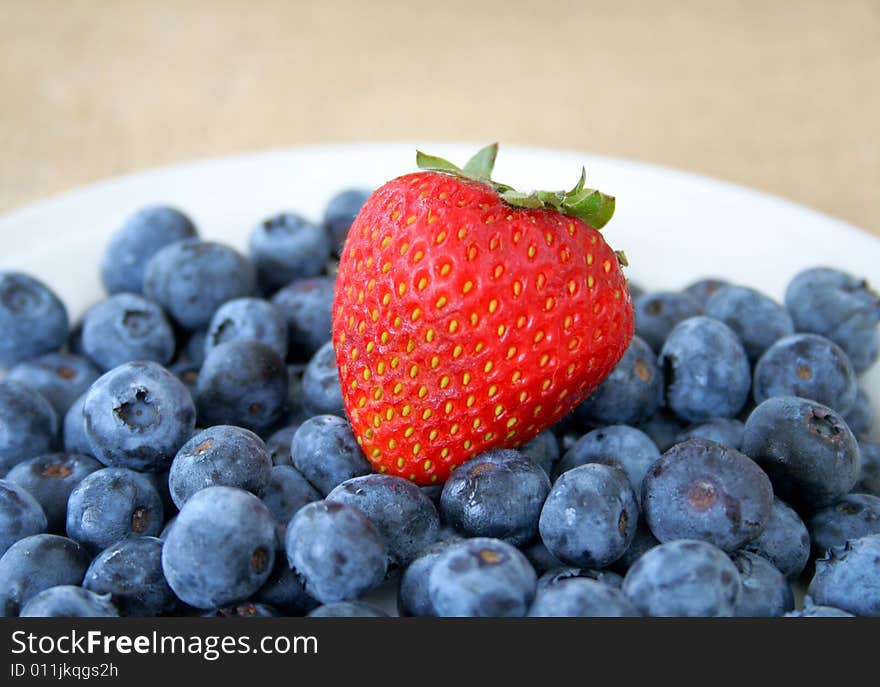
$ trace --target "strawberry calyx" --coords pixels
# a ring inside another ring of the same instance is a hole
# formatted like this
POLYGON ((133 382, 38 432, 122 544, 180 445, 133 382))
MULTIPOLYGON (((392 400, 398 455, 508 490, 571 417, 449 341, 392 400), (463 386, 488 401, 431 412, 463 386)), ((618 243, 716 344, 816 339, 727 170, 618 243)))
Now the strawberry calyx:
POLYGON ((461 168, 440 157, 432 156, 417 150, 416 163, 420 169, 450 174, 490 185, 508 205, 520 208, 550 208, 567 215, 579 218, 595 229, 601 229, 611 218, 615 209, 615 198, 594 189, 585 188, 586 174, 584 167, 576 185, 570 191, 535 191, 524 193, 504 184, 492 180, 491 177, 498 151, 498 144, 494 143, 481 149, 461 168))

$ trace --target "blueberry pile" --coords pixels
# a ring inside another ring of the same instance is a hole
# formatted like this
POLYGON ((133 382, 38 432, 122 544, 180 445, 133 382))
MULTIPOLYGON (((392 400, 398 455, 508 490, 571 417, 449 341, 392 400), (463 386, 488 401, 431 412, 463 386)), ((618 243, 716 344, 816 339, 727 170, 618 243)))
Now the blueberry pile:
POLYGON ((421 487, 397 477, 373 473, 346 419, 330 336, 335 260, 367 192, 348 189, 331 200, 321 224, 287 212, 267 219, 251 231, 248 255, 203 238, 190 218, 172 207, 146 207, 114 233, 99 268, 108 295, 72 324, 60 298, 41 282, 22 273, 0 272, 0 616, 378 617, 395 608, 404 616, 880 616, 880 445, 869 439, 874 412, 859 377, 877 361, 880 300, 865 281, 831 268, 810 268, 792 278, 782 304, 749 287, 706 278, 677 291, 646 293, 633 284, 637 333, 622 360, 597 391, 562 421, 519 448, 489 451, 460 466, 443 486, 421 487))

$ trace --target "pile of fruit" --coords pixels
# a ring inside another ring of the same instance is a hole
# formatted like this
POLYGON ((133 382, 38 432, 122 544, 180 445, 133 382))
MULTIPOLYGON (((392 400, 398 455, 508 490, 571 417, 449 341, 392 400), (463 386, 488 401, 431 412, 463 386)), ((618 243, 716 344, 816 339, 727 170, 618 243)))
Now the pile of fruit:
POLYGON ((135 213, 113 236, 99 268, 108 295, 71 325, 63 302, 47 285, 22 273, 0 271, 0 616, 383 616, 392 597, 401 616, 880 616, 880 445, 869 439, 874 412, 859 377, 877 361, 880 300, 865 281, 836 269, 816 267, 793 276, 782 304, 745 285, 704 278, 677 292, 644 293, 623 275, 626 258, 608 246, 599 231, 614 211, 614 199, 579 183, 571 191, 522 193, 490 179, 496 150, 490 145, 462 168, 420 153, 421 171, 392 180, 373 193, 349 189, 333 197, 320 224, 286 212, 254 227, 247 256, 203 237, 181 210, 157 205, 135 213))

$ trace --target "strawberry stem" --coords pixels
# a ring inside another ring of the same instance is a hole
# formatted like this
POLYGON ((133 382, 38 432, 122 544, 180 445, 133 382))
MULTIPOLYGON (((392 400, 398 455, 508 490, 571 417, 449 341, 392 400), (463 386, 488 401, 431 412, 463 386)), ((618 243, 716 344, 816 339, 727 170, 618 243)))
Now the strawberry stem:
POLYGON ((585 188, 586 172, 583 167, 578 183, 569 191, 533 191, 529 193, 522 193, 509 186, 493 181, 491 177, 498 150, 498 144, 494 143, 481 149, 461 168, 440 157, 433 156, 417 151, 416 162, 420 169, 442 172, 488 184, 494 188, 505 202, 511 206, 523 208, 552 208, 561 213, 579 218, 596 229, 601 229, 612 218, 615 208, 615 198, 594 189, 585 188))

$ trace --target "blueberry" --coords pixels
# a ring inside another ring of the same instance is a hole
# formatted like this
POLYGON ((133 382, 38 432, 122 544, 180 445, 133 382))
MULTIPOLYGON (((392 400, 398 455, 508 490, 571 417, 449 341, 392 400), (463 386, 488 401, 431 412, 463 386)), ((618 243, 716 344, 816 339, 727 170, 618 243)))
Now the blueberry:
POLYGON ((204 359, 220 344, 242 340, 257 341, 266 345, 277 353, 282 360, 287 356, 287 323, 280 311, 270 302, 255 298, 241 298, 226 302, 215 312, 208 327, 204 342, 204 359))
POLYGON ((622 555, 633 540, 638 520, 638 509, 635 495, 624 473, 617 468, 598 464, 586 464, 563 473, 552 487, 541 512, 539 526, 541 538, 551 553, 566 564, 587 567, 606 567, 622 555))
POLYGON ((301 389, 303 405, 310 414, 330 414, 343 415, 345 412, 334 348, 332 342, 328 341, 316 352, 307 365, 303 376, 301 389))
POLYGON ((754 399, 758 403, 775 396, 797 396, 810 399, 827 406, 835 408, 839 413, 847 413, 855 402, 857 391, 856 375, 846 355, 841 348, 828 339, 814 334, 796 334, 780 340, 773 344, 757 362, 754 372, 754 399))
POLYGON ((318 602, 305 591, 303 582, 290 568, 284 555, 275 555, 275 562, 270 575, 266 581, 254 595, 253 600, 257 602, 267 604, 290 616, 302 616, 318 606, 318 602))
POLYGON ((744 545, 743 550, 766 558, 788 578, 797 578, 805 568, 810 554, 810 536, 805 524, 794 510, 778 498, 774 498, 773 506, 770 517, 763 532, 754 539, 744 545))
POLYGON ((324 495, 328 494, 338 485, 351 478, 370 474, 372 470, 357 442, 349 423, 341 417, 333 415, 320 415, 309 419, 300 426, 294 434, 290 449, 294 466, 312 484, 324 495))
POLYGON ((765 558, 745 551, 738 551, 731 555, 732 560, 738 569, 742 585, 741 592, 734 611, 734 617, 780 617, 794 609, 795 603, 793 590, 786 577, 765 558))
POLYGON ((635 562, 625 576, 622 590, 643 615, 657 617, 732 617, 741 593, 741 580, 737 568, 723 551, 704 541, 684 539, 659 545, 651 549, 635 562))
POLYGON ((0 558, 0 617, 13 617, 18 615, 22 606, 41 591, 59 585, 80 585, 90 560, 88 552, 80 545, 68 538, 49 534, 37 534, 20 540, 11 546, 0 558))
POLYGON ((678 434, 675 444, 694 438, 701 438, 716 442, 737 450, 741 449, 744 430, 744 423, 736 419, 724 418, 713 418, 690 426, 678 434))
POLYGON ((268 218, 257 225, 251 234, 249 244, 250 256, 256 267, 259 285, 263 292, 269 294, 295 280, 318 276, 323 272, 331 251, 330 239, 324 228, 292 213, 284 213, 268 218))
POLYGON ((786 308, 767 296, 753 289, 739 286, 725 286, 716 291, 705 304, 705 315, 719 320, 728 325, 739 338, 750 360, 755 361, 772 345, 780 339, 794 333, 794 324, 786 308))
POLYGON ((307 364, 301 363, 287 364, 288 376, 288 383, 287 406, 286 417, 282 420, 289 425, 300 425, 315 414, 305 407, 305 401, 303 391, 303 380, 307 364))
POLYGON ((74 355, 83 356, 84 352, 82 348, 82 343, 81 339, 82 335, 82 319, 80 319, 69 326, 69 331, 66 344, 66 350, 74 355))
POLYGON ((537 573, 541 574, 554 569, 565 567, 565 564, 550 552, 539 536, 538 536, 526 545, 520 547, 520 549, 529 561, 537 573))
POLYGON ((843 546, 830 549, 826 556, 816 561, 815 573, 807 592, 815 604, 835 607, 859 616, 880 616, 880 577, 876 574, 880 563, 880 533, 849 541, 843 546))
POLYGON ((166 520, 173 514, 177 513, 178 509, 171 496, 169 482, 170 469, 165 471, 157 473, 143 473, 151 482, 159 495, 162 502, 166 520))
POLYGON ((224 486, 240 488, 261 496, 270 482, 272 465, 266 446, 256 434, 239 426, 217 425, 197 433, 180 448, 171 465, 168 482, 173 503, 179 508, 199 490, 212 486, 224 486))
POLYGON ((273 465, 278 466, 292 466, 291 445, 292 438, 300 424, 292 424, 277 431, 270 435, 266 440, 266 446, 273 465))
POLYGON ((635 336, 621 359, 611 373, 593 393, 578 407, 577 413, 591 423, 601 425, 626 424, 634 425, 643 422, 656 412, 663 400, 664 386, 662 372, 658 365, 656 355, 645 341, 635 336))
POLYGON ((196 396, 200 422, 204 424, 227 424, 240 426, 258 432, 266 431, 280 418, 284 410, 288 388, 287 370, 283 361, 274 350, 263 344, 255 341, 234 341, 217 346, 209 354, 199 374, 196 396))
POLYGON ((58 416, 49 402, 38 392, 17 382, 0 379, 0 475, 24 459, 49 452, 54 448, 58 431, 58 416))
POLYGON ((9 371, 6 380, 18 382, 39 392, 51 403, 59 418, 62 418, 77 399, 86 392, 93 382, 100 376, 100 372, 93 364, 83 357, 68 353, 50 353, 18 364, 9 371))
POLYGON ((159 535, 159 537, 164 543, 173 526, 176 521, 176 514, 166 520, 162 530, 159 535))
POLYGON ((84 316, 82 339, 83 352, 104 372, 129 361, 154 361, 166 366, 173 359, 176 343, 172 327, 162 310, 157 304, 139 295, 128 293, 119 293, 92 307, 84 316))
POLYGON ((279 531, 279 541, 283 543, 288 523, 299 509, 311 502, 320 500, 322 496, 295 468, 289 465, 279 465, 271 468, 269 481, 263 493, 263 501, 272 513, 279 531))
POLYGON ((0 348, 0 367, 9 367, 19 362, 58 350, 63 346, 68 336, 69 324, 66 308, 54 293, 43 283, 23 273, 0 271, 0 348))
POLYGON ((388 617, 386 613, 379 609, 371 605, 362 602, 342 601, 322 605, 309 612, 307 617, 314 618, 357 617, 388 617))
POLYGON ((687 295, 694 299, 699 303, 701 307, 704 307, 710 298, 721 289, 729 285, 725 280, 710 277, 700 279, 688 285, 683 291, 687 295))
POLYGON ((182 382, 192 397, 195 398, 197 391, 199 368, 188 362, 184 361, 180 361, 173 364, 168 368, 170 372, 182 382))
POLYGON ((561 566, 556 568, 545 571, 538 580, 537 587, 539 593, 543 589, 555 586, 564 581, 576 579, 586 579, 598 582, 606 586, 617 589, 622 588, 623 577, 613 571, 561 566))
POLYGON ((181 358, 184 359, 197 369, 202 366, 206 357, 205 349, 208 332, 206 330, 198 330, 191 333, 185 339, 185 345, 182 346, 182 354, 181 358))
POLYGON ((648 469, 660 456, 660 452, 652 440, 643 431, 624 425, 614 425, 594 430, 581 437, 572 448, 567 451, 557 465, 555 472, 558 475, 578 466, 590 463, 599 463, 621 468, 626 474, 634 491, 639 495, 643 478, 648 469))
POLYGON ((373 474, 352 478, 335 487, 327 496, 327 502, 344 503, 360 509, 370 520, 385 541, 392 563, 401 567, 405 566, 436 540, 440 529, 439 516, 435 507, 416 485, 405 479, 389 475, 373 474))
POLYGON ((128 218, 121 228, 113 235, 107 247, 101 263, 101 276, 105 288, 109 293, 126 292, 139 293, 142 288, 145 268, 151 257, 160 250, 169 244, 196 236, 196 229, 191 220, 179 210, 166 206, 154 206, 145 208, 128 218))
POLYGON ((327 276, 296 280, 279 291, 270 299, 279 309, 286 319, 288 331, 288 355, 292 360, 304 362, 309 360, 323 344, 331 339, 332 309, 335 281, 327 276))
POLYGON ((692 423, 719 417, 735 417, 745 404, 751 387, 751 370, 745 350, 734 332, 724 323, 708 317, 694 317, 681 322, 672 330, 663 346, 659 357, 667 387, 667 404, 682 419, 692 423))
POLYGON ((534 600, 528 613, 529 617, 640 617, 640 613, 624 594, 620 590, 597 581, 584 578, 572 578, 561 580, 551 585, 539 586, 534 600))
POLYGON ((164 520, 161 498, 153 485, 146 476, 128 469, 112 467, 95 471, 88 475, 74 488, 69 497, 66 525, 68 535, 95 553, 128 536, 155 536, 161 532, 164 520))
POLYGON ((817 508, 834 503, 851 490, 859 476, 859 447, 853 435, 840 416, 829 408, 810 400, 794 397, 774 397, 763 402, 752 412, 746 423, 743 442, 743 452, 757 462, 771 478, 776 495, 797 507, 817 508))
POLYGON ((446 525, 441 522, 441 526, 437 538, 437 542, 446 542, 459 541, 465 538, 460 533, 456 532, 453 528, 446 525))
POLYGON ((147 536, 124 539, 105 548, 91 563, 85 574, 83 587, 93 592, 110 595, 122 616, 155 616, 168 614, 176 609, 178 602, 164 577, 161 560, 163 540, 147 536))
POLYGON ((434 565, 439 558, 440 554, 451 545, 452 541, 438 541, 427 548, 406 567, 400 579, 397 601, 400 615, 406 617, 416 617, 437 616, 431 601, 428 586, 428 580, 434 565))
POLYGON ((86 434, 83 410, 86 394, 84 393, 73 402, 64 417, 62 427, 62 441, 65 452, 91 456, 92 450, 91 445, 86 434))
POLYGON ((867 438, 870 433, 873 424, 874 410, 870 398, 865 391, 859 386, 853 404, 848 412, 844 413, 844 419, 855 436, 859 438, 867 438))
POLYGON ((641 517, 632 541, 622 556, 613 563, 611 568, 619 574, 625 574, 636 561, 649 550, 660 544, 659 540, 654 536, 650 529, 641 517))
POLYGON ((639 425, 638 428, 650 437, 660 451, 665 451, 677 442, 679 434, 688 426, 666 408, 661 408, 647 420, 639 425))
POLYGON ((843 546, 847 540, 880 533, 880 497, 867 494, 850 493, 844 496, 838 503, 813 511, 807 519, 807 524, 811 537, 813 551, 821 558, 829 548, 843 546))
POLYGON ((119 613, 108 595, 97 594, 81 587, 73 585, 58 585, 44 590, 33 596, 22 608, 20 612, 20 617, 58 618, 62 617, 69 618, 118 617, 119 613))
POLYGON ((804 609, 789 612, 783 616, 787 618, 812 618, 835 617, 855 617, 854 615, 840 609, 828 606, 822 606, 809 604, 804 609))
POLYGON ((446 522, 466 536, 498 538, 515 545, 525 544, 536 535, 542 507, 550 489, 550 481, 543 469, 514 449, 496 449, 479 454, 456 469, 445 483, 441 497, 441 511, 446 522))
POLYGON ((497 539, 478 537, 453 543, 443 551, 435 562, 428 577, 428 586, 430 601, 438 616, 445 617, 520 617, 525 616, 534 598, 536 586, 536 575, 525 556, 513 546, 497 539))
POLYGON ((144 295, 156 302, 183 328, 191 331, 206 327, 217 309, 224 303, 232 299, 254 295, 256 287, 255 267, 248 259, 226 245, 194 239, 190 239, 168 245, 156 253, 149 261, 145 269, 143 288, 144 295))
POLYGON ((288 527, 286 537, 286 551, 289 564, 305 582, 305 589, 312 596, 323 603, 357 599, 361 594, 374 588, 384 579, 388 558, 386 546, 381 534, 363 512, 353 506, 343 503, 324 501, 318 501, 306 505, 295 514, 288 527))
POLYGON ((359 189, 347 189, 338 193, 330 199, 324 214, 324 226, 329 237, 334 255, 340 256, 350 227, 363 205, 371 194, 369 190, 359 189))
POLYGON ((419 486, 420 490, 432 503, 439 511, 440 505, 440 498, 442 494, 443 484, 430 484, 432 485, 419 486))
POLYGON ((880 319, 880 296, 871 290, 867 282, 835 269, 818 267, 806 270, 795 276, 788 286, 785 296, 785 303, 792 316, 797 331, 816 333, 830 338, 845 351, 857 373, 866 371, 878 358, 878 323, 880 319))
POLYGON ((282 615, 278 610, 267 604, 247 602, 216 608, 202 615, 201 617, 208 618, 257 618, 278 617, 282 615))
POLYGON ((573 447, 576 442, 583 436, 584 432, 595 428, 579 419, 577 412, 571 412, 553 425, 550 429, 556 437, 561 452, 564 453, 573 447))
POLYGON ((91 454, 106 465, 126 467, 142 471, 162 471, 168 467, 177 451, 192 434, 195 424, 195 410, 192 398, 184 384, 171 373, 156 363, 137 361, 123 364, 106 373, 95 382, 86 395, 83 406, 85 432, 91 447, 91 454))
POLYGON ((6 479, 17 484, 27 490, 39 503, 45 513, 48 531, 62 533, 65 529, 68 500, 71 492, 86 476, 103 467, 101 463, 90 456, 70 453, 51 453, 25 460, 18 464, 7 474, 6 479))
POLYGON ((560 457, 560 453, 559 444, 553 432, 549 429, 541 432, 528 442, 519 446, 518 450, 524 457, 530 460, 537 465, 549 476, 553 473, 556 464, 560 457))
POLYGON ((859 442, 861 461, 861 466, 859 480, 854 489, 861 493, 868 493, 876 496, 880 496, 880 444, 864 440, 859 442))
POLYGON ((702 314, 702 305, 690 295, 670 292, 647 293, 634 301, 635 325, 635 333, 655 351, 660 351, 669 334, 678 323, 684 320, 702 314))
POLYGON ((772 512, 773 490, 767 475, 747 456, 733 449, 705 439, 691 439, 670 448, 649 469, 643 483, 642 502, 646 522, 659 541, 667 542, 679 539, 698 539, 706 541, 726 551, 733 551, 759 535, 766 526, 772 512))
POLYGON ((208 609, 248 598, 264 584, 272 570, 275 554, 275 533, 272 515, 259 498, 244 490, 222 486, 213 486, 198 491, 185 503, 165 541, 162 552, 162 568, 169 585, 179 599, 197 608, 208 609))
POLYGON ((15 482, 0 478, 0 556, 17 541, 29 536, 44 532, 47 527, 47 519, 43 509, 33 495, 20 485, 15 482))

